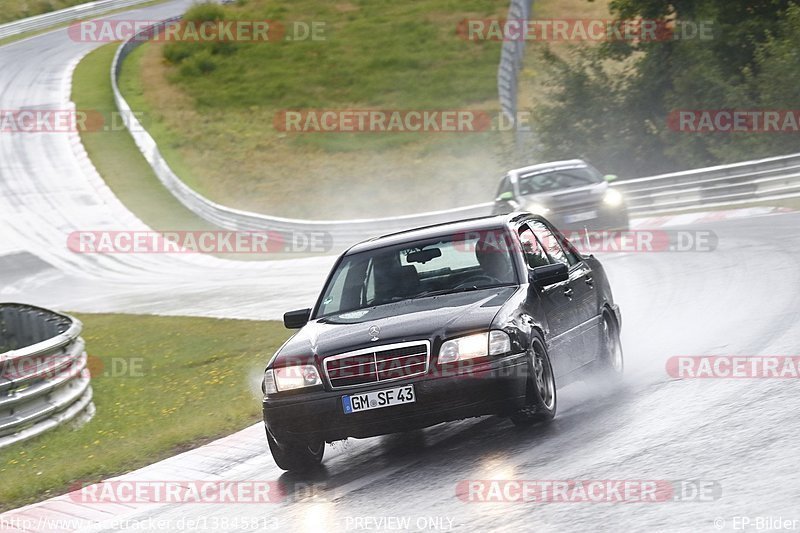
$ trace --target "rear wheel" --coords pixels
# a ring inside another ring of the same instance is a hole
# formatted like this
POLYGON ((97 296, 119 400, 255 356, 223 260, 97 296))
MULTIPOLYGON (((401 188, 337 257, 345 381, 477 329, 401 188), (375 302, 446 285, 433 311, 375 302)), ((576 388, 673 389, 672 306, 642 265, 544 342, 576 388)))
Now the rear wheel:
POLYGON ((603 314, 603 321, 601 335, 601 356, 600 360, 601 372, 612 379, 617 380, 621 379, 624 371, 624 360, 619 329, 616 322, 612 317, 608 311, 603 314))
POLYGON ((325 445, 324 441, 318 441, 310 443, 278 443, 267 430, 267 438, 270 450, 274 460, 278 467, 284 470, 291 471, 306 471, 314 469, 320 465, 323 457, 325 445))
POLYGON ((548 422, 555 417, 557 406, 557 393, 554 375, 548 354, 543 342, 539 337, 535 337, 529 350, 529 372, 526 390, 526 405, 511 416, 512 422, 518 426, 525 426, 542 422, 548 422))

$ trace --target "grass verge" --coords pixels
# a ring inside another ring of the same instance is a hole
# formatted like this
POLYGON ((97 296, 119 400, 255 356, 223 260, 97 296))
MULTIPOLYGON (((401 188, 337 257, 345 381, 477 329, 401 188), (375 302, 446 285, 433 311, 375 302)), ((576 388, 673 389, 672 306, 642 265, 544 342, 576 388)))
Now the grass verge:
POLYGON ((376 1, 321 3, 310 0, 254 0, 220 8, 228 18, 282 20, 290 33, 294 22, 324 22, 324 40, 259 43, 148 43, 123 71, 124 93, 132 107, 147 117, 147 125, 173 169, 192 187, 218 203, 282 216, 336 219, 397 214, 452 207, 490 198, 505 164, 508 135, 497 133, 285 133, 275 127, 274 118, 286 109, 472 110, 497 112, 496 75, 501 43, 494 41, 467 41, 456 33, 462 19, 502 17, 508 9, 508 2, 496 0, 421 0, 417 2, 389 3, 376 1))
MULTIPOLYGON (((310 0, 250 0, 222 8, 199 7, 189 18, 266 19, 282 21, 290 38, 295 21, 324 24, 324 39, 317 41, 280 40, 266 44, 232 43, 148 43, 123 74, 126 84, 125 96, 133 107, 152 119, 147 125, 171 166, 186 183, 214 201, 243 209, 291 217, 340 219, 403 214, 454 207, 491 200, 500 175, 510 167, 533 162, 526 154, 514 152, 514 135, 497 129, 484 133, 290 133, 279 131, 274 124, 281 111, 295 109, 359 109, 399 110, 464 109, 497 113, 497 70, 501 42, 465 40, 457 34, 457 25, 466 19, 498 19, 507 16, 507 0, 424 0, 402 3, 388 3, 375 0, 345 1, 323 4, 310 0)), ((608 0, 543 0, 534 4, 534 18, 608 18, 608 0)), ((522 76, 520 109, 538 101, 546 83, 535 60, 527 62, 522 76)), ((547 44, 534 42, 528 45, 529 56, 547 44)))
POLYGON ((177 201, 158 179, 134 142, 128 130, 122 127, 119 120, 110 122, 116 116, 116 108, 109 79, 110 66, 119 43, 112 43, 92 51, 78 65, 73 76, 72 99, 77 109, 99 113, 106 121, 105 126, 95 131, 81 131, 81 140, 97 170, 117 197, 147 225, 157 230, 192 230, 213 229, 212 225, 199 218, 177 201))
POLYGON ((90 357, 96 416, 79 430, 61 427, 38 437, 0 450, 0 512, 63 493, 73 484, 80 481, 96 481, 136 469, 256 423, 260 419, 259 380, 267 361, 288 335, 281 323, 201 318, 103 314, 78 314, 84 325, 84 337, 90 357))

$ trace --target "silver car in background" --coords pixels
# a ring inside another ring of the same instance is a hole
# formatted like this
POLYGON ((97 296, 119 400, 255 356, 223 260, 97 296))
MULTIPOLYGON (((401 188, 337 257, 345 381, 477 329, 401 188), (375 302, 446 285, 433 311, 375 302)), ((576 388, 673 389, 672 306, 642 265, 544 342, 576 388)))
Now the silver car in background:
POLYGON ((586 228, 593 231, 628 230, 629 219, 624 197, 609 184, 617 178, 613 175, 604 175, 585 161, 576 159, 541 164, 510 170, 502 179, 495 199, 494 214, 503 214, 522 210, 545 216, 560 230, 578 230, 586 228))

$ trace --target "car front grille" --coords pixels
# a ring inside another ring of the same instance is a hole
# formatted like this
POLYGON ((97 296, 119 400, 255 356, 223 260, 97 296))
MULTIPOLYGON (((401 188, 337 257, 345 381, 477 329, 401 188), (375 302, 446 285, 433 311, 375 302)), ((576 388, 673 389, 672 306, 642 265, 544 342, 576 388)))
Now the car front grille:
POLYGON ((324 362, 325 371, 331 387, 335 389, 379 383, 407 378, 427 373, 430 350, 430 343, 426 341, 415 341, 404 343, 380 346, 333 356, 326 358, 324 362))

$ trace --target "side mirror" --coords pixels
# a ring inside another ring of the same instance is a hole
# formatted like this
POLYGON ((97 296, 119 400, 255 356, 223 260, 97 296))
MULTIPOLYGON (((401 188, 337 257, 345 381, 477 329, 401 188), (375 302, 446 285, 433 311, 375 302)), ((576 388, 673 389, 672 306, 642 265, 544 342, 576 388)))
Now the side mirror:
POLYGON ((618 176, 609 174, 604 176, 605 181, 610 183, 618 179, 618 176))
POLYGON ((557 263, 534 268, 530 273, 529 278, 530 283, 540 288, 543 288, 569 279, 569 274, 567 265, 561 263, 557 263))
POLYGON ((285 313, 283 318, 284 326, 288 329, 299 329, 306 325, 309 321, 311 310, 310 308, 292 311, 285 313))
POLYGON ((509 191, 506 191, 496 198, 496 201, 509 201, 514 200, 514 196, 513 192, 509 191))

